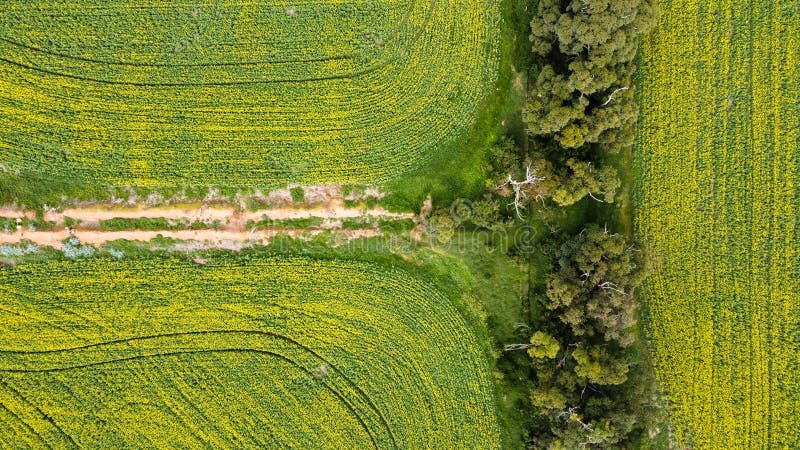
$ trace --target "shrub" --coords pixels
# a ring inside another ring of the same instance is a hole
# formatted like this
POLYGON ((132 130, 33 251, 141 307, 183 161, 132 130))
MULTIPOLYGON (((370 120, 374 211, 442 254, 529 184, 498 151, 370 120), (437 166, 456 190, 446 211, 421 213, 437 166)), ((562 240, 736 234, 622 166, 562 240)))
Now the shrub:
POLYGON ((299 187, 295 187, 290 189, 290 194, 293 202, 295 203, 299 203, 303 202, 304 198, 304 192, 303 188, 299 187))

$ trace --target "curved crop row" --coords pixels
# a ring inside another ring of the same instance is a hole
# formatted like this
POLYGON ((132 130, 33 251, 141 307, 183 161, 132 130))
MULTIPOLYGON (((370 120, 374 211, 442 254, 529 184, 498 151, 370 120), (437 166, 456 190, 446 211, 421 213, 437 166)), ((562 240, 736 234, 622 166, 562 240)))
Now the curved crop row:
POLYGON ((177 184, 259 187, 296 182, 310 184, 331 182, 380 183, 421 165, 474 120, 478 104, 496 78, 499 7, 494 0, 413 0, 372 3, 302 2, 291 5, 273 0, 251 0, 230 4, 202 3, 193 9, 182 2, 146 2, 133 8, 126 2, 60 0, 46 3, 12 0, 0 4, 0 160, 7 169, 35 175, 120 186, 169 186, 177 184))
POLYGON ((496 448, 500 445, 487 362, 471 331, 451 301, 437 290, 399 270, 368 263, 299 259, 262 259, 244 256, 218 256, 201 265, 180 259, 54 261, 0 269, 0 419, 9 426, 0 429, 0 440, 40 447, 74 444, 81 447, 146 447, 156 441, 178 447, 197 447, 207 443, 214 447, 329 448, 496 448))

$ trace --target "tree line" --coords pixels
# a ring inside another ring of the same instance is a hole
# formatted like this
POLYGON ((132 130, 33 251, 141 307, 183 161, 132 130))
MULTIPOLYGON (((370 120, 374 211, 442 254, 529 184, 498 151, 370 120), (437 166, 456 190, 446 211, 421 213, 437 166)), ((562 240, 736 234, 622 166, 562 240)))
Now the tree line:
MULTIPOLYGON (((636 448, 661 415, 653 398, 652 375, 644 360, 642 343, 636 342, 634 328, 638 305, 634 292, 647 274, 647 258, 632 240, 602 225, 583 223, 574 235, 560 229, 575 204, 585 200, 601 207, 615 201, 621 182, 615 167, 607 159, 632 145, 638 112, 634 97, 633 72, 638 43, 655 21, 655 0, 541 0, 535 4, 530 22, 530 40, 534 62, 529 72, 535 74, 524 111, 528 144, 525 151, 509 138, 492 147, 486 194, 471 204, 469 226, 492 231, 530 225, 532 210, 536 207, 535 219, 553 227, 534 248, 511 247, 509 255, 531 264, 531 258, 544 258, 549 269, 544 286, 533 294, 531 323, 513 334, 521 340, 508 342, 498 361, 506 377, 528 388, 526 403, 518 408, 524 421, 526 446, 535 449, 601 449, 636 448)), ((463 215, 440 209, 428 223, 441 243, 450 240, 463 215)), ((584 215, 584 223, 593 220, 584 215)))
POLYGON ((507 164, 506 171, 516 181, 522 181, 528 170, 543 181, 524 185, 522 201, 530 201, 546 197, 563 206, 571 205, 589 195, 596 201, 611 202, 620 184, 616 171, 603 163, 604 157, 632 145, 638 112, 634 97, 633 75, 638 44, 642 35, 652 28, 655 20, 655 0, 539 0, 530 23, 532 50, 536 61, 531 71, 538 73, 530 88, 524 114, 527 131, 537 150, 525 156, 523 164, 507 164))
POLYGON ((650 425, 649 417, 652 400, 642 379, 642 370, 630 348, 636 338, 630 327, 634 324, 637 305, 634 291, 647 273, 646 260, 641 252, 623 236, 596 225, 589 225, 578 234, 564 241, 553 254, 553 270, 548 274, 545 294, 541 300, 536 330, 525 347, 531 360, 533 386, 530 398, 537 418, 531 431, 531 447, 536 448, 559 449, 592 448, 629 448, 646 433, 650 425))
MULTIPOLYGON (((638 304, 633 292, 647 274, 646 257, 628 238, 598 225, 588 224, 575 236, 554 235, 548 238, 551 270, 539 299, 538 312, 528 343, 507 345, 506 351, 526 350, 530 358, 531 403, 535 417, 531 422, 527 444, 532 448, 563 449, 588 448, 633 448, 651 424, 653 408, 647 371, 641 366, 633 330, 638 304)), ((601 203, 612 203, 621 184, 615 168, 605 162, 608 157, 632 145, 638 109, 634 99, 633 73, 638 42, 653 25, 656 15, 654 0, 539 0, 530 23, 535 79, 530 87, 524 115, 532 150, 525 153, 506 145, 498 146, 492 183, 502 188, 498 192, 511 198, 517 214, 534 203, 570 206, 587 197, 601 203)))

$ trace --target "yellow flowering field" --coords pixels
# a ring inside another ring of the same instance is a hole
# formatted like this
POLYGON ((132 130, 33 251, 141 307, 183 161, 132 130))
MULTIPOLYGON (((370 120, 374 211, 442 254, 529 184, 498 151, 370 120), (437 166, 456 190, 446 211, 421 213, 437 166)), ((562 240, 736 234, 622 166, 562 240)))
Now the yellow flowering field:
POLYGON ((725 0, 711 3, 692 0, 662 0, 658 28, 643 44, 640 89, 642 115, 635 159, 636 227, 657 267, 643 290, 657 375, 671 406, 671 419, 679 441, 695 448, 800 448, 800 277, 800 238, 798 234, 800 199, 800 6, 797 2, 725 0))
POLYGON ((292 2, 276 0, 223 1, 127 0, 3 0, 0 9, 0 169, 51 179, 119 186, 170 186, 181 184, 247 187, 266 187, 287 183, 381 183, 420 167, 456 137, 463 134, 476 117, 476 109, 497 78, 500 14, 498 0, 407 0, 292 2))
POLYGON ((217 255, 199 264, 185 259, 158 257, 117 261, 103 258, 25 264, 0 269, 0 446, 43 448, 142 448, 154 446, 189 448, 498 448, 500 443, 487 355, 449 297, 400 269, 368 262, 327 261, 293 257, 264 257, 217 255))

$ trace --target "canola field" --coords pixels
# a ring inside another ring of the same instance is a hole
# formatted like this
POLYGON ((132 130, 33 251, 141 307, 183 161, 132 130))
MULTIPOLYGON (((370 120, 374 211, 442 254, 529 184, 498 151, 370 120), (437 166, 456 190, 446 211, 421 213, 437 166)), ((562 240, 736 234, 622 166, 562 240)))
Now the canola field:
POLYGON ((143 448, 156 445, 178 448, 453 448, 499 448, 500 442, 487 356, 451 300, 436 289, 401 270, 372 263, 224 255, 209 258, 203 265, 183 259, 161 257, 117 261, 101 258, 73 262, 53 261, 0 268, 0 446, 43 448, 143 448))
POLYGON ((269 187, 292 182, 311 184, 328 182, 378 184, 420 167, 471 126, 482 98, 493 88, 497 76, 500 11, 498 0, 404 0, 289 2, 282 0, 204 1, 4 0, 0 10, 0 169, 43 180, 57 179, 88 184, 153 187, 183 185, 269 187))
POLYGON ((694 448, 800 448, 800 275, 800 188, 800 6, 797 2, 728 0, 713 2, 662 0, 658 28, 643 44, 640 90, 642 116, 635 160, 637 206, 635 221, 638 233, 655 261, 655 271, 643 289, 657 376, 671 405, 671 418, 678 440, 694 448))

